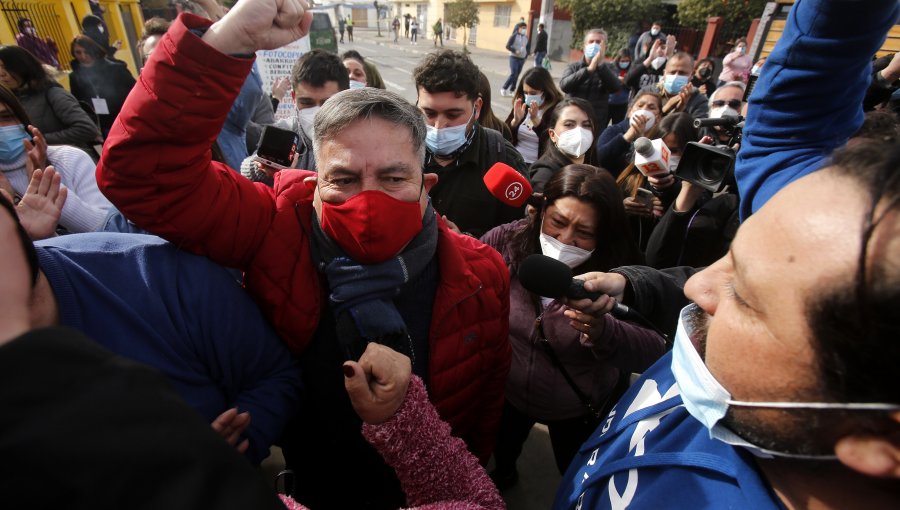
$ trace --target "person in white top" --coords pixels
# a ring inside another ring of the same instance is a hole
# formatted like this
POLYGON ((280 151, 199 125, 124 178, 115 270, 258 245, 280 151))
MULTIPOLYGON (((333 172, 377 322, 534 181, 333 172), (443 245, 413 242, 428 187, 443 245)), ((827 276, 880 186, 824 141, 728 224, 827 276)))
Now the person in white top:
POLYGON ((526 164, 530 165, 540 157, 549 137, 548 132, 548 125, 543 121, 546 113, 552 110, 563 97, 562 93, 558 88, 549 72, 545 68, 536 67, 528 70, 522 77, 513 95, 513 108, 506 120, 512 131, 512 143, 522 156, 526 164))
POLYGON ((62 184, 68 191, 68 196, 63 207, 59 223, 69 233, 78 233, 102 230, 113 207, 98 188, 95 176, 96 166, 91 158, 80 149, 69 146, 48 146, 39 130, 31 125, 26 112, 16 98, 8 89, 0 87, 0 187, 13 197, 23 197, 35 168, 44 168, 49 164, 53 165, 60 176, 62 184))

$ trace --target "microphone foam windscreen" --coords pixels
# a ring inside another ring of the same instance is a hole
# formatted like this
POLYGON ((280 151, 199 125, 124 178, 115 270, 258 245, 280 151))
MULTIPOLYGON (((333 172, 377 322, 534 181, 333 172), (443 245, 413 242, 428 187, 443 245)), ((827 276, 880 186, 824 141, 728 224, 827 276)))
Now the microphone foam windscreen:
POLYGON ((524 205, 529 197, 533 194, 533 189, 527 178, 508 165, 498 162, 493 165, 484 176, 483 180, 488 189, 493 196, 508 205, 515 207, 520 207, 524 205))
POLYGON ((572 273, 570 268, 564 263, 541 254, 532 254, 525 258, 518 268, 518 279, 525 289, 544 297, 557 298, 565 296, 572 282, 572 273))

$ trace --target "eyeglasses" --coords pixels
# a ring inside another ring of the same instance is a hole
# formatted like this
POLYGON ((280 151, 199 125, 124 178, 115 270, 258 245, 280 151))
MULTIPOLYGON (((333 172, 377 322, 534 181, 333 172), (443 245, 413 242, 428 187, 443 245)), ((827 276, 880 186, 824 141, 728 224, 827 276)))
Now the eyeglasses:
POLYGON ((739 110, 742 106, 742 100, 733 99, 728 101, 720 100, 716 100, 712 102, 712 107, 722 107, 726 105, 732 109, 739 110))

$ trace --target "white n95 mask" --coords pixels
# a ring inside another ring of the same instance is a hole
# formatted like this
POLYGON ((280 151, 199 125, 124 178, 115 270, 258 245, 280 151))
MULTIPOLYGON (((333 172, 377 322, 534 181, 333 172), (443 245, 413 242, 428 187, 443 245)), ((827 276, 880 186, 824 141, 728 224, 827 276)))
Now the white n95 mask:
POLYGON ((593 145, 593 132, 582 127, 576 127, 560 134, 556 145, 559 150, 570 157, 579 158, 585 154, 593 145))
POLYGON ((591 256, 594 250, 585 250, 574 246, 568 245, 548 235, 541 232, 539 238, 542 254, 555 259, 565 264, 571 268, 575 268, 586 262, 591 256))

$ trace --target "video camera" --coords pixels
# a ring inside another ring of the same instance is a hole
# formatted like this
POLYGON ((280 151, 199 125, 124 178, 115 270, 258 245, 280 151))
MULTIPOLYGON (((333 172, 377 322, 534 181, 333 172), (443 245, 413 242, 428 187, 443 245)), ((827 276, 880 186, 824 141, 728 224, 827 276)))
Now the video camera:
POLYGON ((734 165, 736 157, 736 153, 732 147, 740 142, 745 119, 739 116, 724 116, 720 118, 694 119, 694 128, 719 127, 729 136, 729 142, 724 145, 707 145, 696 142, 688 142, 675 173, 676 177, 702 187, 714 193, 721 192, 726 185, 734 182, 734 165))

